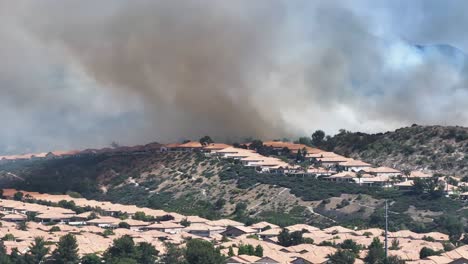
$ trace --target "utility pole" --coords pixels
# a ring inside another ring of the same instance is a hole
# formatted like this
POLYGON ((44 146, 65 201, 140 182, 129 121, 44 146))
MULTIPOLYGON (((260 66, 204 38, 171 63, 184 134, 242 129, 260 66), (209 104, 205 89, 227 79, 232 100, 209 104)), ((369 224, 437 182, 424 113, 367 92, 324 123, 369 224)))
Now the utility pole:
POLYGON ((385 259, 389 258, 388 257, 388 207, 387 198, 385 201, 385 259))

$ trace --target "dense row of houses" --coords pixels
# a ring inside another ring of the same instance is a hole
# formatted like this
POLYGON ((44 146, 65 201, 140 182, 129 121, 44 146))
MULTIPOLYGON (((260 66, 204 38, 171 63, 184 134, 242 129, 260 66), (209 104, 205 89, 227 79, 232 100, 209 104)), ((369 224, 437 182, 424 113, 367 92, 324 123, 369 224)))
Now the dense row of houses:
MULTIPOLYGON (((77 238, 79 254, 83 255, 92 253, 101 254, 111 245, 113 240, 124 235, 129 235, 137 242, 148 242, 163 254, 167 243, 183 246, 187 239, 192 238, 210 241, 221 248, 221 252, 227 256, 230 248, 235 255, 228 258, 226 263, 275 264, 297 264, 326 263, 329 255, 336 252, 337 248, 324 245, 339 244, 349 238, 364 247, 355 263, 363 263, 363 259, 367 253, 366 247, 370 245, 375 237, 383 241, 384 230, 375 228, 359 230, 336 226, 323 229, 304 224, 298 224, 285 227, 289 232, 301 231, 304 238, 309 238, 310 243, 284 247, 279 244, 278 237, 283 228, 267 222, 261 222, 248 226, 230 219, 210 220, 195 216, 186 216, 175 213, 152 209, 72 197, 65 195, 51 195, 32 192, 23 192, 28 201, 17 201, 9 199, 0 199, 0 237, 9 235, 10 239, 3 241, 8 253, 17 248, 21 254, 27 252, 35 237, 42 237, 53 249, 61 236, 68 233, 74 234, 77 238), (94 209, 78 214, 71 210, 55 206, 38 205, 38 201, 56 204, 63 200, 73 202, 78 206, 94 209), (263 257, 238 254, 239 245, 261 246, 263 250, 263 257), (162 220, 151 220, 145 221, 134 219, 141 211, 148 215, 162 220), (27 230, 22 230, 17 228, 19 222, 27 222, 27 230), (127 228, 122 228, 122 223, 126 223, 127 228)), ((445 241, 449 240, 447 235, 439 232, 417 233, 406 230, 388 233, 391 241, 398 241, 400 249, 388 251, 390 255, 399 257, 409 263, 457 263, 468 258, 468 245, 420 260, 419 251, 424 247, 436 250, 443 250, 445 241)), ((17 190, 7 189, 3 191, 6 198, 12 198, 17 190)))
MULTIPOLYGON (((416 178, 431 178, 433 175, 429 173, 420 171, 412 171, 407 175, 399 170, 388 167, 376 167, 368 163, 350 158, 331 152, 324 151, 301 144, 277 141, 269 141, 262 144, 273 149, 277 155, 285 154, 283 152, 295 153, 299 151, 306 153, 305 158, 308 162, 309 166, 305 167, 293 162, 286 161, 277 157, 267 156, 262 155, 253 150, 244 148, 234 147, 226 144, 218 143, 203 145, 198 142, 189 142, 182 144, 169 144, 162 146, 161 151, 176 152, 203 152, 206 156, 227 159, 231 159, 239 161, 243 166, 255 168, 260 173, 280 174, 297 175, 307 177, 317 177, 321 179, 336 182, 343 182, 354 183, 365 186, 396 187, 402 189, 410 189, 416 178)), ((456 187, 445 182, 447 180, 440 177, 440 181, 446 185, 448 194, 452 194, 456 191, 456 187)), ((468 192, 466 196, 461 194, 462 197, 468 198, 468 192)), ((460 182, 460 179, 456 178, 454 179, 460 182)))

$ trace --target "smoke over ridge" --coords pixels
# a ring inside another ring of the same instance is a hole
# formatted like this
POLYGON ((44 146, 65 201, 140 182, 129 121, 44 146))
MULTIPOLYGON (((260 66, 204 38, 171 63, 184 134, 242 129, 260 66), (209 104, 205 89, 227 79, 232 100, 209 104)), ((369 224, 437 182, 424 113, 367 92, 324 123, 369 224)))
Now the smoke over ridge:
MULTIPOLYGON (((428 26, 417 24, 418 31, 404 18, 401 24, 409 30, 395 27, 395 18, 402 4, 407 11, 428 10, 419 17, 429 19, 431 1, 401 2, 377 8, 369 1, 357 1, 352 5, 346 1, 301 1, 263 0, 253 1, 139 0, 135 1, 107 0, 94 2, 53 0, 12 2, 0 0, 0 88, 0 117, 8 123, 9 130, 0 133, 0 151, 13 151, 17 145, 38 148, 79 147, 108 144, 112 139, 129 144, 154 140, 167 141, 208 134, 222 140, 251 136, 265 138, 302 135, 321 128, 333 133, 341 128, 377 131, 415 123, 468 125, 465 55, 462 51, 437 45, 419 47, 413 44, 445 41, 465 51, 468 46, 458 35, 464 27, 446 32, 431 32, 428 26)), ((460 9, 460 4, 437 8, 460 9)), ((435 19, 441 23, 451 23, 448 19, 435 19)))

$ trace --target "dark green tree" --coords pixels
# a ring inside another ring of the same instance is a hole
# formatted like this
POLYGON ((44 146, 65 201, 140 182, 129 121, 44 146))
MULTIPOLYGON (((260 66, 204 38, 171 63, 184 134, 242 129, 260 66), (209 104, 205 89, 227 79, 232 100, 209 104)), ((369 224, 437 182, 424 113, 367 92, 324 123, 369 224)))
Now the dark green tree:
POLYGON ((200 139, 199 141, 203 146, 208 145, 214 143, 214 141, 212 140, 210 136, 205 136, 201 138, 200 139))
POLYGON ((257 245, 255 248, 255 250, 254 255, 259 257, 263 257, 263 247, 261 245, 257 245))
POLYGON ((154 264, 159 253, 155 248, 154 246, 149 243, 145 242, 140 242, 136 248, 136 260, 137 260, 139 264, 154 264))
POLYGON ((105 263, 118 263, 117 261, 120 259, 134 259, 136 255, 136 249, 135 244, 132 238, 129 235, 125 235, 113 241, 113 245, 107 249, 107 250, 104 254, 104 259, 105 263))
POLYGON ((370 244, 368 253, 364 260, 366 264, 372 264, 383 263, 385 259, 385 251, 381 242, 378 238, 374 238, 371 244, 370 244))
POLYGON ((21 201, 23 199, 24 195, 22 192, 16 192, 14 195, 14 200, 19 201, 21 201))
POLYGON ((384 262, 384 264, 406 264, 404 263, 406 262, 397 256, 389 256, 384 262))
POLYGON ((71 234, 68 234, 61 237, 58 244, 57 249, 53 252, 51 257, 52 263, 61 264, 79 264, 80 260, 78 253, 78 248, 77 241, 75 236, 71 234))
POLYGON ((29 251, 25 256, 26 263, 31 264, 42 263, 40 262, 44 261, 45 257, 49 252, 49 248, 47 247, 46 247, 44 239, 41 237, 37 237, 34 239, 34 243, 30 246, 30 250, 29 251))
POLYGON ((357 244, 356 242, 351 239, 347 239, 345 240, 338 246, 342 249, 346 249, 350 251, 356 255, 357 256, 362 248, 362 246, 357 244))
POLYGON ((328 256, 329 259, 327 263, 332 264, 354 264, 355 260, 355 254, 352 252, 348 250, 339 249, 333 254, 328 256))
POLYGON ((173 244, 167 243, 165 245, 166 249, 166 253, 160 258, 159 263, 164 264, 188 264, 185 260, 184 253, 185 255, 185 250, 173 244))
POLYGON ((320 130, 316 130, 312 135, 312 139, 311 141, 312 145, 317 147, 322 145, 324 143, 325 133, 324 131, 320 130))
POLYGON ((221 254, 219 250, 214 247, 212 243, 203 240, 197 239, 192 239, 187 242, 186 247, 185 254, 185 258, 188 264, 220 264, 224 263, 224 258, 221 254))
POLYGON ((424 247, 422 248, 421 249, 419 255, 420 255, 420 259, 424 259, 430 256, 437 255, 441 253, 441 252, 433 250, 433 249, 425 247, 424 247))
POLYGON ((102 263, 101 259, 98 255, 94 254, 89 254, 84 256, 83 256, 81 260, 81 264, 100 264, 102 263))
POLYGON ((228 256, 231 257, 235 255, 233 250, 232 246, 229 246, 228 252, 228 256))
POLYGON ((130 225, 126 222, 120 222, 118 225, 119 228, 130 229, 130 225))
MULTIPOLYGON (((21 254, 17 248, 13 248, 11 253, 10 256, 10 260, 12 264, 28 264, 25 259, 24 255, 21 255, 21 254)), ((0 263, 3 263, 1 259, 1 256, 0 259, 0 263)))
POLYGON ((12 263, 9 256, 7 255, 5 245, 4 247, 4 242, 0 240, 0 263, 11 264, 13 264, 12 263))

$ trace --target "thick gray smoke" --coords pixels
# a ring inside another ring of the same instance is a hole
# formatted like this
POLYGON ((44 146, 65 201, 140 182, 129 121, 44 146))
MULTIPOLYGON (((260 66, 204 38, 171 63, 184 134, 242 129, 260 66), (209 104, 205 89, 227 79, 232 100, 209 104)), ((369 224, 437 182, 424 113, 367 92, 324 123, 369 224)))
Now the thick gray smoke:
POLYGON ((394 2, 379 7, 371 1, 296 1, 268 0, 248 1, 146 0, 126 1, 122 0, 82 1, 74 0, 8 1, 0 0, 0 117, 9 127, 0 133, 0 151, 16 151, 15 146, 30 146, 36 150, 104 145, 113 140, 126 144, 143 143, 150 140, 170 141, 186 137, 197 138, 206 133, 221 140, 250 136, 268 138, 307 134, 319 128, 332 133, 341 128, 353 130, 378 131, 413 124, 468 124, 465 55, 461 51, 445 46, 415 46, 415 44, 448 43, 468 51, 463 33, 466 23, 443 33, 441 29, 456 23, 440 14, 435 25, 420 23, 436 12, 449 12, 453 9, 462 9, 463 2, 435 8, 428 1, 394 2), (415 11, 419 20, 412 20, 415 11))

